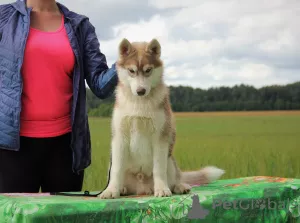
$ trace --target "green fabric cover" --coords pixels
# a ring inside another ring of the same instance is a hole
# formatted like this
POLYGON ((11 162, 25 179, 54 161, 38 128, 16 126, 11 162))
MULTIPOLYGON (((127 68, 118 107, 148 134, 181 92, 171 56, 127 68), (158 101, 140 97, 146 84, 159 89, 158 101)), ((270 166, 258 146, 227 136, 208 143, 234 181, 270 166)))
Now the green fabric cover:
POLYGON ((187 195, 176 195, 166 198, 157 198, 149 196, 123 197, 119 199, 103 200, 93 197, 79 197, 51 196, 48 194, 28 194, 0 195, 0 222, 15 222, 19 223, 28 222, 32 223, 59 222, 63 223, 76 222, 82 223, 99 222, 129 222, 147 222, 151 223, 162 222, 237 222, 245 223, 250 222, 300 222, 300 179, 289 179, 285 178, 257 176, 253 177, 224 180, 220 180, 209 185, 193 187, 191 193, 187 195))

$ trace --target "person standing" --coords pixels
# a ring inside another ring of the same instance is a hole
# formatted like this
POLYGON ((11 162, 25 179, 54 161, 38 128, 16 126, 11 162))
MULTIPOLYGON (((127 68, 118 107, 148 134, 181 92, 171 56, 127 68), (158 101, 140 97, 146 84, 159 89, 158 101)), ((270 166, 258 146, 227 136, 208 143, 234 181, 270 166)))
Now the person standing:
POLYGON ((44 192, 62 192, 81 191, 84 177, 84 171, 91 163, 91 143, 86 104, 86 88, 85 81, 96 96, 101 99, 109 97, 114 91, 118 81, 115 64, 108 68, 105 55, 100 51, 99 44, 94 27, 87 17, 71 11, 65 6, 53 0, 18 0, 13 3, 0 5, 0 193, 37 193, 40 189, 44 192))

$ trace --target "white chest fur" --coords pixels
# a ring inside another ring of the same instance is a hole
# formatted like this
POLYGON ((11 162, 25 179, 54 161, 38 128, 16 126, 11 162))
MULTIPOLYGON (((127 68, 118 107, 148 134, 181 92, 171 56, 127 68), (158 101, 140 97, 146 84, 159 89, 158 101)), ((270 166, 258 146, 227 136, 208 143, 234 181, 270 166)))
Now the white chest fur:
POLYGON ((124 166, 127 170, 133 173, 143 172, 145 174, 149 176, 152 174, 153 166, 153 140, 159 136, 166 122, 166 114, 163 106, 158 106, 162 103, 166 91, 163 87, 162 90, 153 91, 153 96, 145 98, 133 96, 124 89, 123 89, 122 93, 117 94, 117 105, 114 110, 113 119, 113 127, 122 137, 126 138, 126 167, 124 166))
POLYGON ((155 111, 148 110, 146 114, 141 111, 141 109, 139 114, 134 112, 130 116, 122 109, 117 109, 114 117, 116 126, 118 126, 118 131, 122 131, 122 135, 127 138, 127 147, 126 152, 127 156, 126 163, 126 169, 133 173, 143 172, 145 174, 149 176, 152 174, 153 166, 153 139, 158 136, 161 132, 165 122, 165 115, 163 110, 155 111))
POLYGON ((128 167, 129 171, 134 173, 141 172, 145 173, 146 175, 150 176, 153 168, 153 161, 152 156, 153 158, 152 137, 155 132, 155 127, 152 119, 148 118, 136 118, 131 118, 130 125, 130 135, 128 157, 128 167))

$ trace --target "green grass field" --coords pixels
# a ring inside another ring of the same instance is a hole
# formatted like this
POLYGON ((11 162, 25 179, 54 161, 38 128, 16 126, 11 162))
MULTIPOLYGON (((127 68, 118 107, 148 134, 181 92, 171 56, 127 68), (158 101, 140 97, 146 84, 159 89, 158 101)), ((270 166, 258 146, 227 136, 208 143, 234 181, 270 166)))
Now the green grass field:
MULTIPOLYGON (((215 165, 225 170, 226 172, 222 179, 229 178, 243 177, 257 175, 264 175, 285 177, 300 178, 300 112, 227 112, 222 113, 186 113, 176 115, 177 137, 177 142, 175 148, 175 156, 182 170, 188 170, 200 168, 206 165, 215 165)), ((98 191, 103 189, 106 185, 109 162, 110 138, 110 119, 104 118, 90 118, 90 122, 92 142, 92 165, 87 169, 83 190, 87 190, 98 191)))

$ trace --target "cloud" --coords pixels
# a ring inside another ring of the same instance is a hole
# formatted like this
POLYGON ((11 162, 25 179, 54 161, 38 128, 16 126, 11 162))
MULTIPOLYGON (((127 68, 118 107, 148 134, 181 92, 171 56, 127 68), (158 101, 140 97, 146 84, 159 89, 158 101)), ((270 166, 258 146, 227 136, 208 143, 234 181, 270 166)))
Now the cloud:
POLYGON ((157 12, 156 8, 147 5, 147 1, 131 0, 100 0, 102 1, 94 0, 78 0, 74 1, 70 0, 61 0, 60 2, 65 5, 70 9, 74 11, 85 15, 89 17, 91 21, 97 28, 97 33, 99 38, 106 40, 113 37, 113 26, 126 22, 130 23, 134 23, 142 19, 148 19, 152 17, 153 13, 157 12))
MULTIPOLYGON (((115 47, 121 38, 125 37, 132 41, 144 40, 148 41, 152 38, 158 38, 162 45, 162 56, 165 61, 165 78, 168 83, 174 85, 181 84, 205 88, 224 85, 231 86, 242 83, 249 84, 259 87, 271 84, 283 84, 300 80, 300 48, 297 42, 300 36, 298 16, 300 12, 300 2, 291 0, 283 1, 279 0, 273 1, 262 0, 249 1, 229 1, 225 0, 205 1, 160 1, 152 0, 149 4, 159 9, 176 9, 176 13, 162 14, 154 14, 151 18, 132 23, 125 23, 114 26, 114 38, 101 44, 115 47)), ((109 48, 103 47, 108 53, 111 63, 117 56, 117 51, 112 52, 109 48)))
MULTIPOLYGON (((64 0, 60 2, 77 12, 89 16, 96 29, 100 42, 101 50, 107 57, 109 64, 116 62, 118 45, 122 38, 127 38, 131 41, 148 41, 153 38, 157 38, 162 46, 162 56, 165 63, 165 79, 168 84, 177 85, 186 85, 204 88, 223 85, 230 86, 243 83, 258 87, 271 84, 284 84, 300 80, 300 45, 298 44, 300 37, 299 24, 300 4, 299 0, 255 0, 251 1, 243 0, 166 0, 162 1, 156 0, 104 0, 100 1, 92 0, 81 0, 75 1, 64 0)), ((0 0, 1 4, 5 0, 0 0)))

